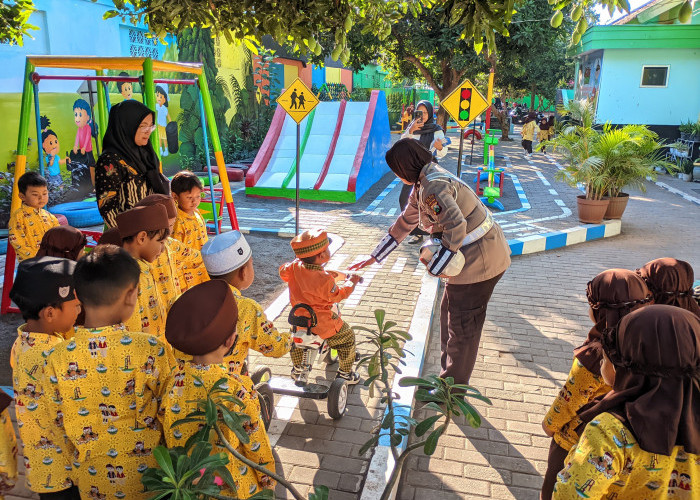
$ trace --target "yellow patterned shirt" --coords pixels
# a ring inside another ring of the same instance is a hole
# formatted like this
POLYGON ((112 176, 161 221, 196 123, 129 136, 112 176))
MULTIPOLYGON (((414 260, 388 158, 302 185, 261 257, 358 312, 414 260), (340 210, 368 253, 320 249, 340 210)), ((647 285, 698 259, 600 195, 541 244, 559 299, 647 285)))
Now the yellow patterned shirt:
POLYGON ((686 453, 682 446, 676 446, 668 456, 646 452, 641 448, 632 434, 619 420, 609 413, 603 413, 587 425, 578 444, 569 452, 564 469, 558 474, 553 496, 554 500, 566 500, 582 498, 613 500, 647 500, 700 499, 700 456, 686 453))
POLYGON ((14 430, 9 412, 9 408, 5 408, 0 414, 0 500, 4 499, 3 495, 10 492, 14 488, 18 476, 17 463, 17 444, 14 430))
POLYGON ((44 374, 47 355, 52 349, 72 336, 72 331, 67 335, 27 332, 25 324, 18 328, 18 337, 13 344, 11 362, 13 370, 13 382, 15 397, 15 408, 19 432, 22 441, 27 487, 32 491, 40 493, 49 493, 62 490, 71 486, 71 456, 65 452, 66 446, 63 433, 54 434, 55 427, 45 425, 58 416, 49 412, 48 400, 51 396, 51 387, 44 374))
POLYGON ((577 411, 595 398, 605 394, 611 390, 600 375, 595 375, 582 365, 578 359, 574 357, 573 363, 565 384, 557 396, 544 418, 544 425, 547 430, 554 434, 554 439, 561 448, 568 450, 575 446, 579 439, 575 430, 582 422, 577 416, 577 411))
POLYGON ((138 302, 132 315, 125 323, 126 328, 132 332, 139 332, 148 333, 157 337, 163 342, 165 338, 166 307, 163 301, 159 288, 156 286, 154 266, 142 259, 137 259, 141 272, 139 284, 138 302))
POLYGON ((39 249, 40 244, 44 234, 49 229, 60 225, 56 217, 44 209, 36 209, 22 203, 20 208, 15 211, 10 218, 8 226, 9 230, 9 242, 13 247, 19 261, 34 257, 39 249))
POLYGON ((190 215, 178 208, 177 212, 177 216, 172 236, 176 239, 184 243, 188 247, 200 251, 203 245, 207 242, 208 238, 206 227, 206 223, 197 209, 190 215))
POLYGON ((178 263, 172 249, 173 245, 171 242, 176 242, 176 246, 180 246, 178 242, 172 238, 166 238, 163 250, 156 259, 152 266, 155 282, 161 296, 161 301, 167 312, 181 293, 181 287, 179 279, 178 263))
MULTIPOLYGON (((290 352, 292 340, 288 332, 280 333, 272 322, 268 320, 262 307, 252 299, 244 297, 236 287, 229 285, 237 302, 238 310, 238 316, 237 331, 238 337, 232 353, 224 358, 224 363, 228 368, 230 374, 235 375, 241 374, 250 349, 257 351, 267 357, 279 358, 290 352)), ((175 350, 176 358, 183 361, 190 360, 191 356, 175 350)))
POLYGON ((200 251, 190 247, 178 240, 173 238, 168 238, 167 241, 178 270, 178 279, 182 293, 198 284, 209 280, 209 276, 203 262, 200 251))
POLYGON ((121 325, 90 329, 78 327, 74 339, 57 345, 47 359, 46 376, 50 386, 47 390, 55 422, 67 436, 71 446, 63 453, 73 453, 73 475, 79 486, 82 498, 118 498, 139 499, 151 496, 142 492, 141 475, 146 468, 157 466, 151 451, 161 442, 162 430, 157 420, 157 409, 174 361, 169 348, 152 336, 128 331, 121 325))
MULTIPOLYGON (((225 366, 216 364, 202 365, 186 362, 175 369, 166 383, 168 390, 162 401, 160 418, 162 422, 168 448, 185 445, 186 440, 198 430, 198 423, 194 422, 173 426, 174 422, 181 419, 197 408, 194 400, 206 398, 208 390, 221 378, 227 378, 227 391, 243 402, 245 409, 232 404, 229 409, 247 414, 251 420, 243 426, 250 437, 249 443, 244 444, 239 441, 235 434, 222 424, 222 430, 230 445, 251 461, 264 465, 268 470, 275 471, 275 462, 267 434, 260 416, 259 400, 250 378, 244 376, 230 375, 225 366)), ((229 470, 237 487, 236 492, 238 498, 244 499, 252 496, 264 488, 274 488, 275 482, 270 477, 250 468, 229 455, 229 470)), ((218 446, 216 433, 211 431, 212 453, 228 452, 223 446, 218 446)))

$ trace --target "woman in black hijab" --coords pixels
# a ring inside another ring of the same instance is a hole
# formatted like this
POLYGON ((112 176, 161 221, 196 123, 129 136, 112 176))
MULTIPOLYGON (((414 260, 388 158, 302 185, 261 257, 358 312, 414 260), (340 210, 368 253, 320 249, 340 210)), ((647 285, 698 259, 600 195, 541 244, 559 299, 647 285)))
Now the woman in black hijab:
POLYGON ((143 104, 135 100, 127 100, 112 106, 103 143, 103 151, 96 164, 96 192, 99 211, 108 227, 116 227, 116 215, 130 209, 143 198, 153 193, 169 194, 168 180, 160 173, 159 160, 149 139, 151 134, 155 129, 154 112, 143 104))
MULTIPOLYGON (((432 161, 438 164, 438 160, 446 155, 448 150, 447 145, 443 144, 445 137, 444 132, 440 126, 436 124, 433 117, 434 111, 432 104, 426 100, 422 100, 417 103, 414 121, 409 124, 401 138, 411 138, 416 140, 422 144, 432 155, 432 161)), ((404 185, 399 196, 399 202, 401 210, 404 210, 413 186, 411 185, 404 185)), ((413 238, 408 242, 414 244, 422 241, 423 237, 427 233, 417 228, 410 233, 413 238)))

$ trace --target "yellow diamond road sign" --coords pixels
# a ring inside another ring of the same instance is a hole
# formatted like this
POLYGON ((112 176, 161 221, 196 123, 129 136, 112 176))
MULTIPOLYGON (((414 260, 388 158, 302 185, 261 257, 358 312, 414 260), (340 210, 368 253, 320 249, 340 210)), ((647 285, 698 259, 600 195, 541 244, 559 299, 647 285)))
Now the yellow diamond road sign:
POLYGON ((277 98, 277 103, 287 112, 294 121, 298 124, 318 105, 319 101, 309 88, 298 78, 277 98))
POLYGON ((444 100, 440 104, 460 127, 464 128, 490 106, 486 99, 469 80, 465 80, 444 100))

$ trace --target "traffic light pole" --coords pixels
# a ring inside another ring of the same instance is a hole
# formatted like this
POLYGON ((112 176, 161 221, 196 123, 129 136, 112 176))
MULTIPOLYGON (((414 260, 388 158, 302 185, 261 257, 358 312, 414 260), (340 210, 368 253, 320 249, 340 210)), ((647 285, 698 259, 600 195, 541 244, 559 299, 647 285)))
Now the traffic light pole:
POLYGON ((461 181, 461 168, 463 151, 464 129, 465 131, 464 127, 460 128, 460 133, 459 150, 458 157, 457 172, 457 176, 461 181))
POLYGON ((300 195, 300 125, 301 124, 297 123, 296 132, 296 215, 295 234, 298 235, 299 233, 299 229, 300 195))
POLYGON ((475 120, 473 123, 472 130, 473 132, 471 136, 471 143, 470 162, 470 167, 472 164, 472 162, 475 138, 476 128, 475 120))

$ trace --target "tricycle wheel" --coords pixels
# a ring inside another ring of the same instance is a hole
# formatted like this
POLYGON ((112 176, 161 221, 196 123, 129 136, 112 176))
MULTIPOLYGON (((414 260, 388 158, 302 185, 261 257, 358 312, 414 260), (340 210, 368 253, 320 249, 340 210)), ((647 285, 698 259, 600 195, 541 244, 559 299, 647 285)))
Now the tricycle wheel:
POLYGON ((274 394, 272 388, 266 383, 262 383, 256 386, 256 390, 258 393, 258 397, 260 405, 262 419, 266 430, 268 429, 274 412, 274 394))
POLYGON ((324 359, 323 360, 327 365, 331 365, 337 363, 338 361, 338 355, 337 350, 330 348, 329 348, 325 355, 324 359))
POLYGON ((260 366, 250 375, 251 381, 252 379, 254 386, 262 382, 268 382, 271 377, 271 369, 266 366, 260 366))
POLYGON ((328 392, 328 413, 331 418, 335 420, 340 419, 344 414, 346 409, 348 397, 348 386, 345 380, 341 378, 336 378, 331 385, 328 392))

